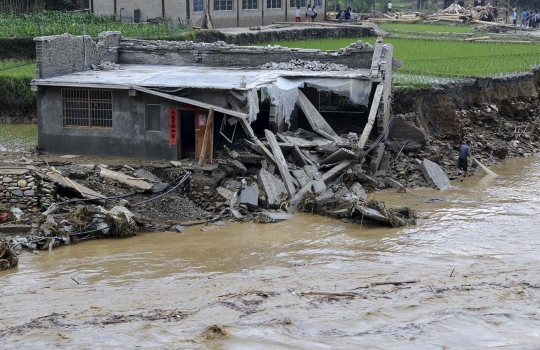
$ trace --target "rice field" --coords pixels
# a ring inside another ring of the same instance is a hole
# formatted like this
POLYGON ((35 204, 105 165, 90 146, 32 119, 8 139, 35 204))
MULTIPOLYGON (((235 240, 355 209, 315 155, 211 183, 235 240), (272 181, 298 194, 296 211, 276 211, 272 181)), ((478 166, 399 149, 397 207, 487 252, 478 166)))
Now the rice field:
POLYGON ((433 24, 417 24, 395 23, 379 23, 379 26, 386 31, 390 33, 410 32, 419 33, 417 34, 428 33, 471 33, 472 31, 470 26, 462 25, 433 24))
MULTIPOLYGON (((453 41, 420 40, 397 38, 385 38, 384 42, 394 45, 394 57, 403 61, 403 66, 396 71, 397 75, 396 84, 400 85, 400 79, 405 75, 420 77, 451 78, 497 77, 528 72, 540 65, 540 46, 534 44, 492 43, 453 41)), ((348 46, 351 42, 355 42, 359 39, 374 45, 375 38, 343 38, 339 39, 322 39, 303 41, 297 41, 275 42, 271 43, 287 47, 312 48, 324 50, 336 50, 348 46)))
POLYGON ((100 33, 104 31, 121 31, 123 35, 127 37, 148 38, 160 38, 175 37, 185 35, 189 35, 190 31, 181 23, 177 22, 165 22, 153 24, 141 23, 122 23, 115 20, 114 16, 95 16, 90 14, 80 13, 66 13, 50 11, 34 14, 12 15, 4 15, 0 14, 0 37, 32 37, 68 33, 74 35, 78 35, 87 34, 95 37, 100 33))

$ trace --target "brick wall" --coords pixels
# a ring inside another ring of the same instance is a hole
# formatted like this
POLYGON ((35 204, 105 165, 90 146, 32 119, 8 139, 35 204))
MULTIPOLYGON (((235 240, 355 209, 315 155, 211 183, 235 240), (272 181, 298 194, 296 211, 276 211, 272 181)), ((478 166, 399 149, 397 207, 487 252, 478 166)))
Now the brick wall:
POLYGON ((370 68, 374 49, 365 45, 360 41, 338 51, 323 51, 312 49, 295 49, 280 47, 241 46, 229 45, 223 42, 211 43, 175 42, 152 40, 125 40, 121 41, 119 53, 119 62, 129 64, 158 64, 162 65, 199 64, 210 66, 222 66, 255 67, 268 62, 287 62, 293 59, 300 59, 310 61, 331 62, 345 65, 351 68, 370 68))
POLYGON ((91 36, 74 36, 67 34, 35 38, 36 44, 36 51, 37 69, 36 74, 38 78, 44 78, 73 73, 74 72, 83 71, 90 68, 92 64, 98 64, 102 61, 118 62, 118 48, 120 40, 120 32, 105 32, 100 34, 97 43, 92 40, 91 36))

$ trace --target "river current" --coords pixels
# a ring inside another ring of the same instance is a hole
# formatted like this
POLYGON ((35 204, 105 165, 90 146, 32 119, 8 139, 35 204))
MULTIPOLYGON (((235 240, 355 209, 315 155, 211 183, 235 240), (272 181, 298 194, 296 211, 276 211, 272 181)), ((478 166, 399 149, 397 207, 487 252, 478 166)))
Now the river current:
POLYGON ((0 272, 0 347, 4 349, 49 348, 97 349, 118 348, 177 349, 389 349, 451 349, 492 348, 533 349, 540 348, 540 157, 508 159, 492 168, 500 177, 482 177, 483 173, 453 183, 453 188, 443 192, 427 189, 410 190, 406 193, 380 192, 370 195, 393 206, 409 206, 422 215, 417 226, 393 229, 365 223, 361 226, 323 217, 303 214, 281 223, 263 225, 232 223, 203 232, 195 225, 182 233, 143 234, 130 239, 92 241, 37 254, 23 253, 18 269, 0 272), (356 297, 303 295, 306 291, 353 292, 356 297), (226 335, 205 332, 211 325, 220 325, 226 335), (413 283, 373 285, 378 283, 400 281, 413 283))

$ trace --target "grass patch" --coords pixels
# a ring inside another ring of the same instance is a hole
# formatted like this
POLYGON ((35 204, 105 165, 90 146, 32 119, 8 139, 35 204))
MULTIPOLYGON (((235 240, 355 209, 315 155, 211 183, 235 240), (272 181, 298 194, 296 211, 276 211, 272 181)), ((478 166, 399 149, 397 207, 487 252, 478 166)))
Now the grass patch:
POLYGON ((94 37, 104 31, 121 31, 123 36, 127 37, 144 38, 167 38, 192 37, 191 31, 183 22, 167 21, 153 24, 143 23, 123 23, 116 21, 115 16, 95 16, 91 14, 83 13, 66 13, 54 11, 46 11, 34 14, 12 15, 0 15, 0 37, 30 37, 62 34, 67 33, 74 35, 81 35, 85 33, 94 37))
POLYGON ((36 61, 12 60, 5 60, 0 62, 0 76, 5 77, 27 77, 32 78, 35 76, 36 66, 36 61))
POLYGON ((429 25, 431 24, 417 24, 395 23, 379 23, 381 28, 388 32, 415 32, 419 34, 426 33, 434 32, 439 33, 471 33, 471 27, 467 26, 438 24, 429 25))
POLYGON ((17 150, 29 149, 38 144, 38 128, 37 124, 0 124, 0 150, 10 151, 17 150))

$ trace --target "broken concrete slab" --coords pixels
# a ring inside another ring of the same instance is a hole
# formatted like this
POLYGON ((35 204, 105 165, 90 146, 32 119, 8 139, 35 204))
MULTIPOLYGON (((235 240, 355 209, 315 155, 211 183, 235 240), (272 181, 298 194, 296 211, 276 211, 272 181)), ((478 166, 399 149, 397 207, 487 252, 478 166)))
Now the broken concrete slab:
POLYGON ((326 183, 328 183, 342 173, 344 169, 348 167, 351 163, 351 161, 349 160, 343 160, 337 165, 332 168, 322 176, 322 180, 326 183))
POLYGON ((400 189, 404 187, 403 185, 395 180, 388 177, 384 177, 382 180, 385 185, 391 187, 395 189, 400 189))
POLYGON ((258 205, 259 190, 255 188, 245 185, 243 185, 242 188, 240 195, 240 203, 252 205, 252 206, 257 207, 258 205))
POLYGON ((319 193, 323 193, 327 188, 325 182, 321 179, 313 182, 313 188, 314 192, 319 193))
POLYGON ((4 176, 7 175, 22 175, 30 171, 31 170, 25 167, 0 167, 0 175, 4 176))
POLYGON ((145 179, 149 180, 153 182, 161 182, 161 179, 150 172, 143 169, 138 169, 138 170, 134 172, 134 176, 138 178, 145 179))
POLYGON ((158 193, 163 191, 169 187, 169 183, 154 183, 151 190, 153 194, 154 193, 158 193))
POLYGON ((357 182, 356 182, 352 184, 349 189, 351 193, 355 194, 358 198, 364 201, 367 199, 367 194, 362 186, 357 182))
POLYGON ((259 214, 265 218, 267 222, 278 222, 287 220, 293 217, 293 215, 292 214, 284 213, 266 212, 262 212, 259 214))
POLYGON ((218 187, 216 190, 216 200, 224 202, 222 201, 229 202, 234 196, 235 194, 236 193, 223 187, 218 187))
POLYGON ((429 184, 433 187, 437 189, 442 190, 448 189, 451 185, 448 177, 439 165, 425 158, 420 165, 420 168, 425 178, 429 184))
POLYGON ((288 193, 292 197, 295 193, 295 189, 289 169, 286 161, 274 135, 270 130, 265 129, 264 132, 273 154, 277 165, 288 193))
POLYGON ((318 180, 322 178, 322 176, 317 167, 318 166, 312 165, 307 165, 303 167, 305 168, 304 169, 309 178, 314 180, 318 180))
POLYGON ((305 186, 309 181, 310 179, 306 173, 305 170, 301 169, 296 169, 298 170, 293 170, 291 171, 292 175, 296 178, 301 187, 305 186))
POLYGON ((263 169, 259 173, 259 178, 260 184, 262 188, 266 194, 268 206, 273 208, 279 207, 283 200, 287 198, 287 191, 283 182, 278 178, 267 171, 263 169))
POLYGON ((362 215, 367 218, 389 224, 390 223, 388 219, 379 211, 375 209, 370 208, 360 205, 358 205, 354 208, 360 213, 358 214, 362 215))
POLYGON ((65 188, 69 188, 78 193, 82 195, 83 198, 91 198, 97 200, 107 198, 102 194, 97 192, 82 185, 73 180, 68 179, 57 172, 50 172, 45 175, 54 183, 65 188))
POLYGON ((347 143, 347 141, 338 136, 335 132, 322 116, 317 109, 309 100, 299 89, 298 94, 297 104, 303 112, 314 131, 326 138, 330 140, 334 141, 338 143, 347 143))
POLYGON ((143 180, 134 180, 129 176, 123 173, 113 171, 100 166, 100 176, 104 178, 109 179, 128 185, 128 186, 138 188, 145 191, 151 190, 152 186, 153 185, 143 180))
POLYGON ((305 193, 310 192, 314 182, 313 180, 309 181, 305 186, 298 190, 298 191, 291 199, 287 208, 288 213, 292 213, 296 212, 298 205, 300 202, 305 193))
POLYGON ((32 227, 31 225, 17 224, 2 224, 4 225, 0 225, 0 233, 7 234, 21 234, 30 233, 32 227))
POLYGON ((319 196, 315 198, 315 202, 316 202, 318 206, 322 206, 328 203, 336 200, 335 195, 335 193, 329 188, 328 188, 323 192, 319 195, 319 196))
POLYGON ((340 148, 322 160, 320 162, 321 165, 326 164, 332 164, 348 159, 353 159, 354 157, 354 152, 344 148, 340 148))

